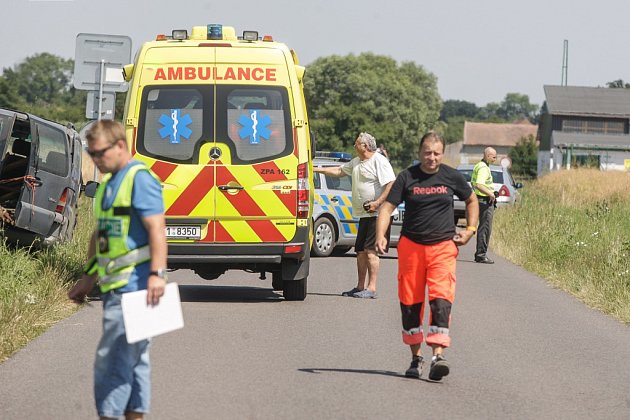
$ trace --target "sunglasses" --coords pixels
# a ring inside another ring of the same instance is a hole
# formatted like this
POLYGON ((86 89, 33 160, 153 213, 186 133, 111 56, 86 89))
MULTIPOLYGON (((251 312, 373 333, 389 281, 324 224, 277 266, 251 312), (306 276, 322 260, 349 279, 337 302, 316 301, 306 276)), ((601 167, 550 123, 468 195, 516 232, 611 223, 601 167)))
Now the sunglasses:
POLYGON ((99 150, 86 150, 87 153, 90 157, 95 158, 99 158, 103 157, 105 153, 116 145, 116 143, 114 143, 107 147, 99 150))

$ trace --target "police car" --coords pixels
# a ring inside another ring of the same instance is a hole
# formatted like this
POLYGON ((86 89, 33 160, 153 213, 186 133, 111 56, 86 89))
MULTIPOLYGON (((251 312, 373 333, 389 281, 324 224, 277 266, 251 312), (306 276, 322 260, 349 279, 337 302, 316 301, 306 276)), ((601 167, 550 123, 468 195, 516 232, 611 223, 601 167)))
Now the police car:
MULTIPOLYGON (((320 173, 314 173, 314 185, 315 191, 313 217, 313 224, 314 236, 311 251, 311 256, 324 257, 332 254, 339 255, 346 253, 354 246, 358 229, 358 219, 353 217, 352 210, 352 180, 351 176, 333 177, 320 173)), ((316 156, 313 162, 313 166, 338 166, 351 160, 351 154, 343 152, 316 152, 316 156)), ((395 216, 391 231, 390 246, 397 246, 404 215, 404 202, 398 208, 399 214, 395 216)))

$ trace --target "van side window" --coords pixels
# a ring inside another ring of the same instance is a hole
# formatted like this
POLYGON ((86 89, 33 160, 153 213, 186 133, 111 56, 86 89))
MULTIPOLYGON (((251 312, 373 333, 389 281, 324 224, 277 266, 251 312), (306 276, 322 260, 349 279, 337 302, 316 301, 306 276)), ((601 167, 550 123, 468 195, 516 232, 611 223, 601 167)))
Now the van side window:
POLYGON ((140 121, 138 138, 142 140, 142 144, 137 145, 139 151, 163 160, 174 161, 190 161, 199 147, 198 142, 202 138, 204 118, 211 129, 213 116, 212 100, 205 100, 201 90, 188 87, 147 87, 143 94, 143 108, 140 121))
MULTIPOLYGON (((2 131, 2 138, 6 138, 6 142, 2 159, 2 171, 0 174, 0 179, 9 183, 16 182, 21 183, 21 178, 28 174, 29 167, 29 163, 31 155, 31 139, 30 126, 29 122, 16 119, 12 127, 10 123, 3 124, 2 131)), ((0 192, 13 189, 3 182, 2 188, 0 188, 0 192)), ((2 118, 8 118, 3 116, 2 118)))
POLYGON ((69 158, 67 148, 67 138, 64 132, 55 129, 41 124, 37 124, 37 132, 39 137, 38 152, 38 169, 57 175, 64 177, 68 176, 69 168, 69 158))
POLYGON ((239 87, 231 86, 217 86, 217 115, 223 112, 227 113, 227 119, 217 118, 217 142, 224 142, 233 150, 232 163, 250 164, 279 157, 293 152, 293 136, 286 88, 250 86, 239 87), (226 120, 227 126, 223 127, 218 123, 226 120))

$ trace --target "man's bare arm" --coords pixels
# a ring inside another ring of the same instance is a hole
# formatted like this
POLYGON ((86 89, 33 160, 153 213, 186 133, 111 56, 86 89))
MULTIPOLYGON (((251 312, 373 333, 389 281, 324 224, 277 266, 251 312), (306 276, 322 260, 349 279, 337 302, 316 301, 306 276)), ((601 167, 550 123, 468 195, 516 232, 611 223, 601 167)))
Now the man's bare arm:
POLYGON ((386 201, 380 206, 379 212, 376 223, 376 236, 375 243, 376 249, 379 254, 383 254, 387 246, 387 239, 385 238, 385 234, 390 223, 391 214, 392 214, 396 207, 391 203, 386 201))
MULTIPOLYGON (((151 216, 143 217, 142 222, 148 233, 149 243, 151 258, 150 266, 151 271, 156 271, 159 269, 166 269, 167 259, 167 246, 165 230, 165 221, 163 213, 151 216)), ((153 275, 149 277, 147 284, 147 304, 155 305, 159 303, 159 299, 164 293, 164 289, 166 281, 158 276, 153 275)))
POLYGON ((341 166, 334 167, 334 166, 329 167, 325 167, 314 166, 313 171, 317 173, 322 173, 329 176, 338 177, 346 176, 347 174, 346 173, 342 171, 341 166))
POLYGON ((369 211, 372 212, 379 210, 380 206, 384 203, 385 203, 387 197, 395 181, 391 181, 391 182, 385 185, 382 192, 379 197, 377 197, 371 204, 370 202, 370 207, 369 211))

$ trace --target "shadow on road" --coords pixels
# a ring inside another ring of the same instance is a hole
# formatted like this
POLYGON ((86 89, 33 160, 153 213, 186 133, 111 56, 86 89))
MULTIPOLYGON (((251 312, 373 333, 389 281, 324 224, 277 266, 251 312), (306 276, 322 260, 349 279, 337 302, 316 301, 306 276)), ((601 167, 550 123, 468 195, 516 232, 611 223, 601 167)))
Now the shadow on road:
POLYGON ((247 302, 251 303, 262 302, 280 302, 284 301, 280 292, 276 293, 272 289, 249 287, 235 286, 183 285, 179 285, 180 298, 182 302, 247 302))
MULTIPOLYGON (((303 372, 310 373, 334 372, 351 373, 378 375, 386 376, 395 377, 412 380, 417 380, 419 379, 407 378, 404 374, 397 372, 382 370, 358 369, 346 369, 324 368, 303 368, 298 370, 303 372)), ((418 380, 430 383, 437 383, 427 379, 421 378, 418 380)))
POLYGON ((347 298, 346 296, 342 296, 341 293, 322 293, 308 292, 308 295, 319 296, 328 296, 339 297, 343 297, 347 298))
MULTIPOLYGON (((334 258, 344 258, 342 259, 349 258, 356 259, 356 254, 354 253, 346 253, 348 254, 339 255, 335 255, 327 257, 317 257, 317 259, 322 259, 329 258, 327 259, 334 258)), ((380 259, 386 259, 397 260, 398 257, 394 255, 379 255, 380 259)))

